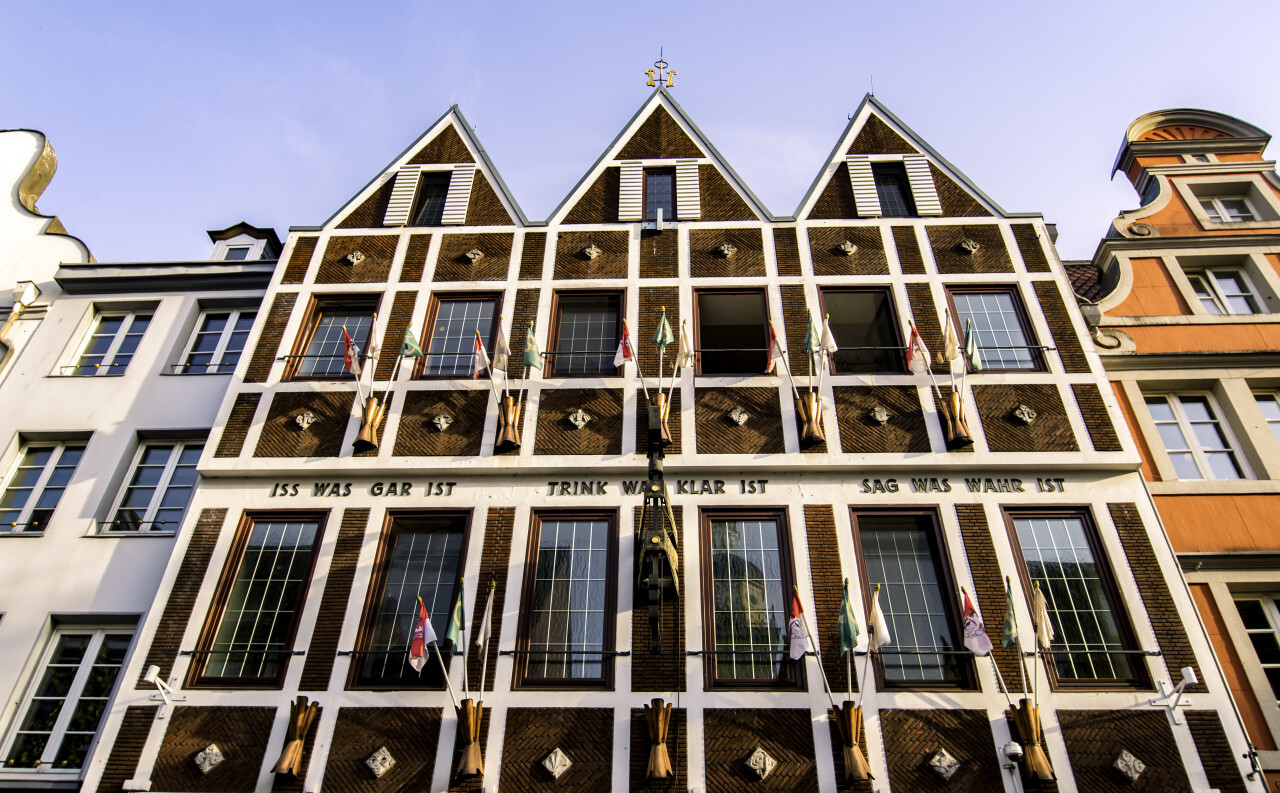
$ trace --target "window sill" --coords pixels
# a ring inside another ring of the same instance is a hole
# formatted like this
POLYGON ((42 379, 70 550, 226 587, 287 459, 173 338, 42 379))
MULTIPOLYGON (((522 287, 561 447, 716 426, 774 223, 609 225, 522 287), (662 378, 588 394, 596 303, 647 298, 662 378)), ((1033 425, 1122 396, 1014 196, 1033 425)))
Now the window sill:
POLYGON ((1201 226, 1207 231, 1229 231, 1252 230, 1269 230, 1280 229, 1280 221, 1267 220, 1251 221, 1214 221, 1205 219, 1200 221, 1201 226))
POLYGON ((160 376, 196 377, 215 376, 228 376, 234 374, 234 369, 222 372, 184 372, 162 371, 160 376))
MULTIPOLYGON (((35 538, 44 537, 45 531, 0 531, 0 538, 35 538)), ((0 767, 0 771, 5 770, 0 767)))
POLYGON ((87 538, 121 539, 135 538, 139 539, 144 538, 171 538, 177 535, 177 530, 171 531, 93 531, 85 535, 87 538))

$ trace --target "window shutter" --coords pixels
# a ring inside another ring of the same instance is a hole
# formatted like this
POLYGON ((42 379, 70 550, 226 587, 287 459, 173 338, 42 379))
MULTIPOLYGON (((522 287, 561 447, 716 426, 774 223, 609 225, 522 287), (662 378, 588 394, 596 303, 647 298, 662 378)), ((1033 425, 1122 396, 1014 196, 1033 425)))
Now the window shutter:
POLYGON ((681 160, 676 163, 676 210, 677 218, 683 220, 697 220, 701 218, 699 178, 699 164, 693 160, 681 160))
POLYGON ((401 167, 396 175, 392 192, 383 222, 383 226, 402 226, 408 224, 420 178, 420 165, 407 165, 401 167))
POLYGON ((619 198, 619 221, 625 222, 642 220, 643 206, 643 170, 640 162, 623 162, 621 166, 619 198))
POLYGON ((917 213, 921 216, 942 216, 942 208, 932 176, 928 160, 924 155, 916 154, 905 154, 903 160, 917 213))
POLYGON ((466 215, 476 167, 474 164, 460 164, 454 166, 442 214, 442 225, 461 225, 465 223, 466 215))
POLYGON ((857 212, 860 217, 880 217, 882 213, 870 160, 868 155, 848 155, 846 160, 852 187, 857 212))

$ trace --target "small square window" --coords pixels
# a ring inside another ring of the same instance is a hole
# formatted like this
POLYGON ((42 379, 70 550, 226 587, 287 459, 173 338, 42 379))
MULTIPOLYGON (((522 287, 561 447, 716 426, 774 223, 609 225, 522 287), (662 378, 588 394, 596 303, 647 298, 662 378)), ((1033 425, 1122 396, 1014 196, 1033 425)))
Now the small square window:
POLYGON ((176 532, 180 526, 198 479, 197 466, 203 450, 203 441, 158 441, 143 444, 136 455, 131 474, 117 501, 111 520, 102 529, 113 532, 176 532))
POLYGON ((233 372, 243 352, 256 316, 256 309, 221 309, 204 311, 201 315, 181 362, 174 368, 180 374, 224 374, 233 372))
POLYGON ((1154 423, 1179 479, 1186 480, 1217 479, 1243 479, 1246 475, 1227 428, 1217 416, 1211 398, 1206 394, 1169 394, 1146 396, 1145 401, 1154 423))
POLYGON ((152 318, 150 311, 101 314, 96 317, 92 328, 79 353, 75 364, 63 368, 64 373, 76 376, 119 376, 125 373, 152 318))
POLYGON ((556 294, 556 314, 552 374, 557 377, 572 376, 615 376, 618 370, 613 363, 620 334, 622 295, 616 292, 561 292, 556 294))
POLYGON ((675 187, 676 175, 674 170, 670 169, 644 170, 644 216, 646 221, 656 220, 660 208, 664 222, 675 221, 675 187))
POLYGON ((451 172, 429 172, 422 175, 418 191, 417 208, 413 225, 418 226, 438 226, 442 224, 443 213, 451 177, 451 172))
POLYGON ((948 294, 953 306, 952 314, 958 336, 963 342, 967 322, 971 322, 976 336, 981 366, 986 370, 1044 370, 1041 351, 1031 332, 1015 287, 1001 287, 993 289, 951 288, 948 294))
POLYGON ((20 451, 18 461, 0 498, 0 531, 15 532, 44 532, 86 449, 85 443, 25 444, 20 451))
POLYGON ((1210 268, 1197 273, 1187 273, 1187 278, 1206 313, 1217 315, 1228 314, 1243 315, 1261 313, 1261 301, 1244 271, 1237 268, 1210 268))
POLYGON ((249 246, 229 246, 223 259, 231 261, 247 260, 251 247, 249 246))
POLYGON ((1218 196, 1200 199, 1200 204, 1211 221, 1224 223, 1257 221, 1259 218, 1250 201, 1244 196, 1218 196))
POLYGON ((703 291, 696 294, 698 336, 697 340, 698 374, 703 375, 753 375, 763 373, 768 363, 768 319, 763 289, 744 291, 703 291))
POLYGON ((839 349, 835 355, 835 372, 843 374, 889 372, 901 372, 905 370, 903 345, 890 291, 886 289, 831 289, 821 289, 823 313, 830 317, 830 327, 839 349))
POLYGON ((365 354, 375 318, 377 298, 346 297, 316 299, 313 304, 310 317, 303 330, 305 342, 300 345, 302 352, 294 357, 294 370, 290 378, 342 379, 352 377, 345 369, 343 329, 348 333, 361 356, 363 366, 366 358, 365 354))
POLYGON ((427 336, 426 354, 421 365, 421 376, 470 377, 474 370, 474 341, 477 331, 487 351, 492 354, 492 341, 498 317, 498 296, 489 294, 434 295, 427 336))
POLYGON ((898 163, 873 163, 872 170, 882 213, 886 217, 915 217, 917 214, 907 176, 904 166, 898 163))

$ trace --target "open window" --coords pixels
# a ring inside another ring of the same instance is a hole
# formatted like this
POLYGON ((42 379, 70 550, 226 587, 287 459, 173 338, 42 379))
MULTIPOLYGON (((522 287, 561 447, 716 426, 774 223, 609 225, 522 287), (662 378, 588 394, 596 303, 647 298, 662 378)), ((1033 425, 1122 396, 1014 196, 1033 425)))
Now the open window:
POLYGON ((350 377, 345 370, 343 332, 345 328, 363 359, 374 323, 378 304, 378 296, 326 296, 315 296, 303 322, 302 330, 286 379, 340 379, 350 377))
POLYGON ((698 375, 756 375, 764 372, 768 362, 768 318, 764 289, 700 291, 696 294, 697 322, 698 375))
POLYGON ((613 363, 621 332, 622 292, 570 291, 556 293, 553 309, 555 337, 552 341, 551 364, 549 374, 556 377, 589 376, 614 376, 619 372, 613 363))
POLYGON ((420 377, 456 377, 471 376, 474 369, 474 341, 477 331, 487 351, 491 354, 499 317, 500 294, 459 293, 434 295, 428 313, 425 354, 420 365, 420 377))
POLYGON ((904 350, 891 292, 885 288, 863 289, 825 288, 820 291, 823 313, 830 317, 830 327, 839 349, 835 356, 835 374, 849 374, 891 372, 905 372, 904 350))

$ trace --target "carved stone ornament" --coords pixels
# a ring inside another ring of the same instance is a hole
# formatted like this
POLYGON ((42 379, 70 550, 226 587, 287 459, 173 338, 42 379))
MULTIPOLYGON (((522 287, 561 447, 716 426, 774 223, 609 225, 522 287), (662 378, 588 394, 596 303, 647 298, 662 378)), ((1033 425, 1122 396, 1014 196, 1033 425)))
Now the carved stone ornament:
POLYGON ((1113 762, 1112 767, 1131 783, 1136 782, 1145 770, 1146 765, 1135 756, 1123 748, 1113 762))
POLYGON ((445 432, 454 422, 454 418, 447 413, 439 413, 432 420, 432 422, 438 430, 440 432, 445 432))
POLYGON ((728 414, 728 418, 735 424, 738 426, 743 426, 751 416, 740 406, 735 406, 728 414))
POLYGON ((294 420, 299 427, 305 431, 318 419, 311 411, 308 410, 296 416, 294 420))
POLYGON ((778 765, 778 761, 766 752, 763 748, 758 746, 754 750, 747 760, 747 766, 762 780, 766 779, 778 765))
POLYGON ((572 762, 568 756, 557 746, 542 762, 543 766, 553 778, 558 780, 571 767, 572 762))
POLYGON ((385 745, 377 750, 365 760, 365 763, 376 778, 380 778, 396 764, 396 761, 385 745))
POLYGON ((728 242, 726 242, 720 246, 716 250, 722 258, 728 258, 732 256, 737 252, 737 248, 728 242))
POLYGON ((582 250, 582 254, 589 260, 595 260, 604 252, 593 243, 582 250))
POLYGON ((575 426, 575 428, 580 430, 584 428, 587 423, 591 421, 593 417, 580 408, 576 408, 573 412, 569 413, 567 417, 568 421, 575 426))
POLYGON ((473 264, 483 258, 485 254, 479 250, 474 248, 466 252, 466 256, 473 264))
POLYGON ((1034 422, 1038 414, 1030 407, 1024 404, 1020 404, 1013 412, 1013 417, 1020 423, 1029 426, 1034 422))
POLYGON ((962 764, 944 749, 940 748, 929 756, 928 763, 930 770, 944 782, 949 782, 960 769, 962 764))
POLYGON ((890 417, 888 410, 881 404, 877 404, 869 411, 868 415, 871 419, 882 426, 887 423, 890 417))
POLYGON ((837 246, 840 251, 846 256, 852 256, 856 253, 858 249, 857 245, 846 239, 837 246))
POLYGON ((1142 237, 1150 236, 1154 233, 1154 229, 1151 225, 1143 223, 1134 223, 1129 225, 1128 231, 1135 236, 1142 237))
POLYGON ((223 762, 225 758, 221 751, 216 744, 210 744, 194 756, 194 762, 202 775, 207 775, 223 762))
POLYGON ((959 250, 966 254, 971 255, 975 254, 981 247, 980 243, 970 238, 966 238, 959 243, 959 250))
POLYGON ((347 255, 345 258, 347 262, 353 266, 358 265, 365 260, 366 256, 363 252, 356 250, 347 255))

